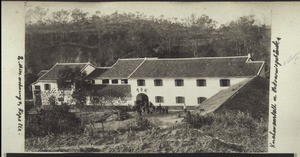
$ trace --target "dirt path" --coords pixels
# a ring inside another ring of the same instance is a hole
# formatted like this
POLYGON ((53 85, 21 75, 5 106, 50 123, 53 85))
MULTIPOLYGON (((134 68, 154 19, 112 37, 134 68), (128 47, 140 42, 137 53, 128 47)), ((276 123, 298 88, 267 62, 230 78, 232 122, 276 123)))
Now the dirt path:
MULTIPOLYGON (((181 123, 183 118, 183 112, 181 111, 176 110, 172 110, 167 114, 157 113, 151 114, 147 115, 149 114, 142 115, 152 122, 156 124, 155 125, 161 128, 166 128, 175 124, 181 123)), ((121 127, 129 124, 137 115, 137 113, 135 112, 129 112, 130 118, 126 120, 122 121, 112 121, 106 122, 104 123, 104 127, 109 129, 114 130, 121 127)), ((102 124, 100 123, 95 123, 95 127, 98 128, 102 128, 102 124)))

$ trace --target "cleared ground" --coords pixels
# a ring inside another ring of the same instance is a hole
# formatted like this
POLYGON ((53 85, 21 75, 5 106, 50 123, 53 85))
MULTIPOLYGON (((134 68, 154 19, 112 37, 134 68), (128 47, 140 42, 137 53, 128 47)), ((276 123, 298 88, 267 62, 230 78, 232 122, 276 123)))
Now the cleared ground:
POLYGON ((93 124, 87 124, 85 133, 72 135, 68 134, 48 135, 44 137, 39 137, 27 138, 25 144, 25 150, 30 151, 37 152, 41 151, 45 152, 49 151, 54 152, 123 152, 146 153, 152 152, 155 153, 184 153, 188 152, 192 153, 199 152, 263 152, 267 152, 267 123, 262 121, 255 120, 244 114, 238 113, 223 115, 215 115, 215 121, 210 125, 206 125, 201 128, 196 129, 187 124, 182 121, 183 111, 169 111, 169 114, 161 114, 157 113, 150 115, 144 115, 154 126, 144 130, 130 130, 127 126, 135 125, 137 113, 133 112, 129 112, 129 119, 122 121, 116 121, 112 118, 102 124, 100 121, 111 113, 109 110, 104 112, 82 113, 77 114, 79 117, 99 121, 93 124))

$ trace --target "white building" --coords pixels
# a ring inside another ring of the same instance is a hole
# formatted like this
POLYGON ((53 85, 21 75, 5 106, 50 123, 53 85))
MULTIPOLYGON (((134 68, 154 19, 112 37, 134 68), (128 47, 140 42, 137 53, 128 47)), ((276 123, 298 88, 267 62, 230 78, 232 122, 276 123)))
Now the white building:
MULTIPOLYGON (((250 78, 260 75, 261 76, 265 76, 264 65, 264 61, 252 61, 250 56, 235 56, 233 57, 213 57, 191 58, 175 58, 169 59, 147 58, 125 59, 119 59, 115 64, 110 67, 96 67, 88 63, 83 64, 75 63, 59 63, 49 70, 37 81, 33 85, 33 89, 40 89, 42 93, 50 86, 57 89, 57 85, 55 85, 55 77, 47 77, 51 72, 51 76, 55 76, 55 72, 57 73, 57 66, 81 66, 83 71, 85 70, 89 72, 86 79, 94 86, 108 86, 116 88, 127 88, 132 97, 128 104, 132 105, 136 103, 136 101, 149 102, 151 101, 154 105, 171 106, 180 106, 184 104, 188 106, 196 106, 217 93, 221 90, 250 78)), ((65 101, 71 101, 71 97, 68 97, 65 101)))

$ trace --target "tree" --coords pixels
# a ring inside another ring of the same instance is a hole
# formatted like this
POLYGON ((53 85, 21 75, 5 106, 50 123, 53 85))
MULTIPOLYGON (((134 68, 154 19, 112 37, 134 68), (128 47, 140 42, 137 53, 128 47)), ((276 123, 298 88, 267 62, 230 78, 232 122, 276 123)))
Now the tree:
POLYGON ((93 62, 98 66, 111 66, 119 58, 160 57, 158 58, 183 57, 226 56, 246 55, 252 52, 254 60, 265 60, 267 68, 269 63, 270 41, 270 26, 258 25, 254 17, 242 17, 221 26, 217 29, 215 21, 206 15, 199 16, 193 15, 188 19, 179 21, 167 19, 163 17, 159 18, 149 17, 139 13, 121 13, 116 12, 110 15, 101 15, 97 13, 93 14, 91 18, 79 9, 71 11, 62 11, 55 13, 55 16, 50 18, 51 22, 41 25, 34 23, 26 27, 26 64, 35 74, 41 70, 50 67, 56 62, 85 61, 89 60, 93 62))
MULTIPOLYGON (((90 97, 91 95, 93 102, 92 100, 93 105, 96 105, 96 103, 102 106, 103 106, 103 110, 105 109, 104 106, 108 106, 107 110, 108 109, 110 109, 112 114, 118 114, 119 119, 122 119, 122 117, 119 117, 122 115, 127 111, 123 109, 118 107, 118 106, 123 105, 131 99, 131 95, 128 93, 119 90, 114 88, 110 88, 109 86, 103 87, 102 85, 103 88, 101 89, 90 90, 90 97)), ((110 116, 103 117, 105 116, 102 116, 102 120, 101 121, 103 130, 104 128, 104 124, 103 126, 104 121, 110 116)))
POLYGON ((58 135, 56 134, 67 133, 74 133, 72 134, 82 133, 84 128, 83 128, 81 124, 81 120, 73 113, 72 114, 69 110, 69 106, 68 106, 64 104, 64 105, 57 106, 59 105, 52 105, 47 107, 49 108, 41 109, 37 115, 29 119, 27 119, 25 136, 28 137, 35 136, 35 137, 39 136, 43 136, 51 134, 58 135))
POLYGON ((103 106, 111 106, 116 112, 116 106, 125 104, 131 97, 130 93, 127 93, 123 91, 117 90, 119 89, 109 88, 110 87, 106 88, 105 87, 99 90, 92 90, 91 92, 91 96, 98 99, 96 99, 99 104, 103 106))
POLYGON ((210 18, 205 14, 202 15, 202 16, 197 19, 196 20, 193 24, 192 26, 193 26, 204 29, 215 29, 216 27, 217 22, 214 20, 210 18))
POLYGON ((87 18, 88 13, 87 12, 83 12, 82 10, 75 8, 77 9, 75 9, 71 11, 71 17, 73 18, 72 21, 74 23, 79 23, 84 22, 87 18))
POLYGON ((86 83, 84 80, 84 79, 86 75, 85 73, 81 72, 81 69, 77 67, 78 68, 74 68, 66 67, 60 70, 59 69, 57 83, 59 91, 60 90, 62 90, 63 96, 64 99, 64 91, 67 90, 73 90, 72 96, 75 100, 77 105, 80 107, 84 106, 86 98, 86 83))
POLYGON ((25 21, 26 25, 31 25, 33 23, 43 23, 45 22, 45 18, 49 11, 49 9, 46 9, 39 6, 37 6, 37 7, 29 9, 26 13, 25 16, 25 21))
POLYGON ((69 20, 69 18, 70 12, 65 10, 59 10, 61 11, 53 12, 52 15, 52 19, 54 23, 59 24, 67 24, 69 20))
POLYGON ((37 80, 38 78, 39 77, 32 73, 25 73, 25 98, 28 99, 32 99, 32 95, 31 84, 37 80))

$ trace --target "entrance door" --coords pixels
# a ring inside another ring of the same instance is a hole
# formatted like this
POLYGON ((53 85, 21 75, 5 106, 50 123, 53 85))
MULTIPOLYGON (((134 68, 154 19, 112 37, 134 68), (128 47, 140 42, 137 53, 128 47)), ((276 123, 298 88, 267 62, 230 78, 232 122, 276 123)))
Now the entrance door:
POLYGON ((143 105, 147 104, 148 106, 149 100, 149 99, 147 95, 143 93, 141 93, 137 95, 136 100, 137 105, 143 105))

